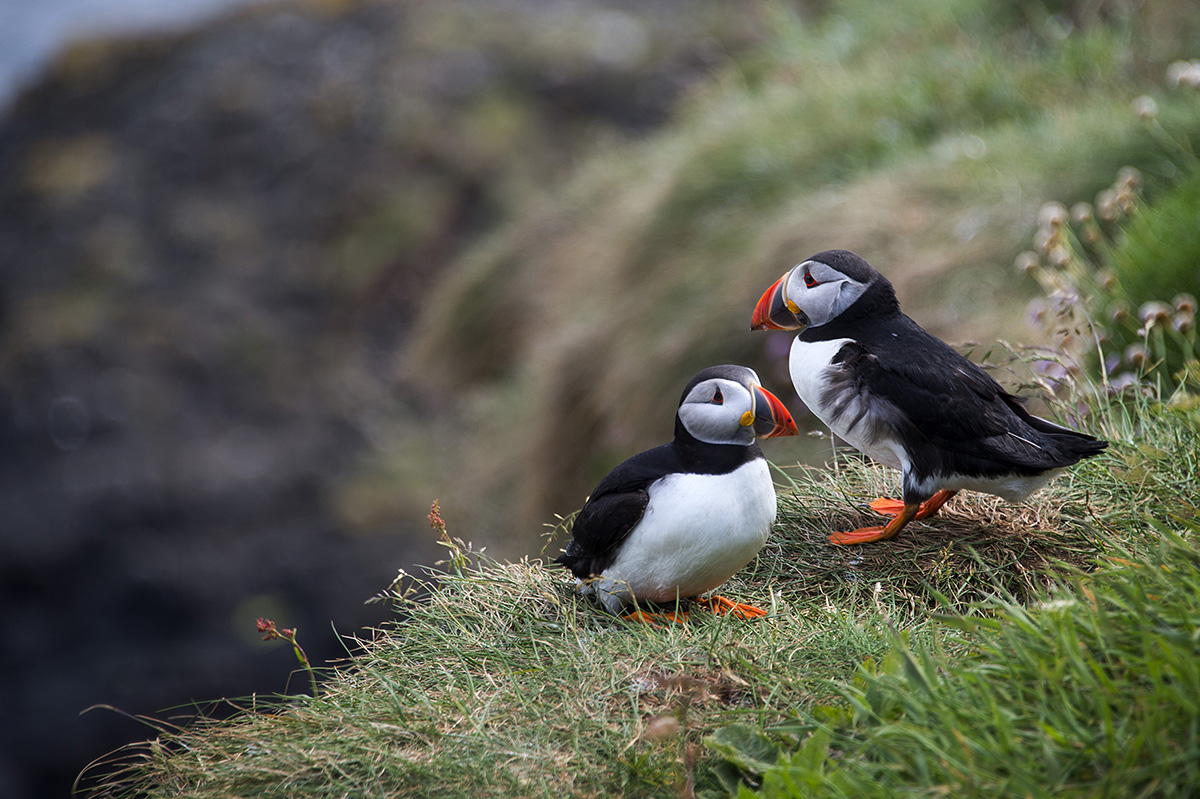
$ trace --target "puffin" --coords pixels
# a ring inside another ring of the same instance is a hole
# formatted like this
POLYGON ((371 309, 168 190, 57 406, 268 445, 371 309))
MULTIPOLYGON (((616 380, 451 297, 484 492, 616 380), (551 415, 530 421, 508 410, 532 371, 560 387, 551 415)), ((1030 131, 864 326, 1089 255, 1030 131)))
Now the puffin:
POLYGON ((1107 442, 1029 414, 1018 397, 1006 391, 981 368, 902 313, 892 284, 863 258, 848 250, 831 250, 814 255, 791 269, 765 291, 753 311, 751 329, 798 331, 789 355, 789 373, 799 397, 833 433, 872 459, 902 472, 902 500, 877 499, 868 506, 891 519, 884 525, 833 533, 828 539, 834 544, 851 545, 892 539, 909 521, 931 517, 960 490, 984 491, 1011 502, 1022 501, 1068 467, 1105 449, 1107 442))
POLYGON ((754 370, 740 365, 719 365, 702 370, 685 385, 676 413, 673 441, 629 457, 599 482, 573 521, 571 541, 555 562, 571 570, 584 594, 595 596, 608 611, 627 619, 649 623, 686 621, 688 612, 679 609, 679 600, 692 600, 716 613, 748 618, 765 615, 765 610, 718 596, 700 597, 722 584, 756 556, 765 543, 776 518, 776 496, 767 461, 756 440, 798 434, 795 422, 783 403, 763 386, 754 370), (661 613, 650 610, 658 604, 674 608, 661 613))

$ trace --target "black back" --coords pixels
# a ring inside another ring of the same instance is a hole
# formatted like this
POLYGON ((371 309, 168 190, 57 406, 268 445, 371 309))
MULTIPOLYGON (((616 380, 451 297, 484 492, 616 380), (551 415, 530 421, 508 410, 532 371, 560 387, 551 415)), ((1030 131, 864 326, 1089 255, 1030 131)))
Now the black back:
POLYGON ((872 405, 909 452, 915 478, 950 472, 979 476, 1032 475, 1071 464, 1102 451, 1108 443, 1029 414, 1022 405, 1022 400, 1004 390, 988 373, 902 313, 892 285, 861 259, 845 251, 833 251, 813 257, 858 280, 875 278, 873 283, 853 305, 828 324, 804 330, 799 336, 805 342, 849 338, 855 343, 844 346, 834 359, 845 364, 840 381, 828 386, 829 397, 840 397, 846 404, 856 396, 871 397, 872 405))

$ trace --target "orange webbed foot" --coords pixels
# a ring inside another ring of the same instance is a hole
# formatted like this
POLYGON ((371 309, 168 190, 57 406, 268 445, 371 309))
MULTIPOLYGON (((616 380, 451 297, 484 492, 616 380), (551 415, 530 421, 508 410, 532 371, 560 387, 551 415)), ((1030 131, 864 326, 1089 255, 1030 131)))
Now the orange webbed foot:
POLYGON ((888 516, 896 516, 904 509, 904 502, 889 498, 878 498, 867 504, 867 506, 877 513, 888 516))
POLYGON ((910 521, 915 518, 921 507, 915 503, 904 505, 899 513, 885 525, 881 527, 867 527, 845 532, 833 532, 827 540, 836 545, 855 545, 891 539, 910 521))
POLYGON ((719 595, 713 595, 706 598, 699 598, 695 600, 697 604, 708 608, 717 615, 731 614, 738 618, 747 619, 757 618, 767 615, 767 611, 752 605, 739 603, 719 595))
POLYGON ((891 536, 885 535, 885 526, 877 526, 873 527, 865 527, 850 531, 832 533, 827 539, 832 543, 838 545, 855 545, 885 540, 891 536))
MULTIPOLYGON (((924 503, 920 505, 917 512, 913 517, 914 521, 931 517, 937 513, 947 501, 956 495, 957 491, 940 490, 924 503)), ((900 514, 906 506, 904 502, 888 498, 878 498, 867 505, 878 514, 895 517, 900 514)))
POLYGON ((622 618, 628 621, 633 621, 648 624, 653 626, 662 623, 672 623, 683 624, 687 622, 688 618, 688 612, 676 611, 652 612, 637 610, 631 613, 623 615, 622 618))

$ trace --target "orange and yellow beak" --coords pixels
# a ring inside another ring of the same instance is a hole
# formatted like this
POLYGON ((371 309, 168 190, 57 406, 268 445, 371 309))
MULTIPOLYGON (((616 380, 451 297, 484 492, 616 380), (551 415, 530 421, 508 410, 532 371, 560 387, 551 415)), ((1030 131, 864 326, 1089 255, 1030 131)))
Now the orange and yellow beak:
POLYGON ((786 297, 786 286, 790 272, 784 275, 767 289, 758 302, 753 313, 751 330, 802 330, 809 325, 809 319, 803 311, 786 297))
POLYGON ((753 385, 750 389, 754 399, 753 426, 757 438, 766 438, 798 435, 798 430, 790 413, 777 397, 761 386, 753 385))

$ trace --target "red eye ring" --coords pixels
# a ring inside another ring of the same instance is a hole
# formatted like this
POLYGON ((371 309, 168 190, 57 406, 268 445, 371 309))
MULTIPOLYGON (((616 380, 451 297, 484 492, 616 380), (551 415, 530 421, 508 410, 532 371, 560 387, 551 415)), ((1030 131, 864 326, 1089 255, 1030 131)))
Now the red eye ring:
POLYGON ((820 283, 815 279, 811 273, 805 273, 804 278, 804 282, 807 287, 811 288, 816 287, 820 283))
POLYGON ((712 400, 710 401, 714 404, 720 405, 723 404, 723 396, 719 388, 716 390, 712 400))

